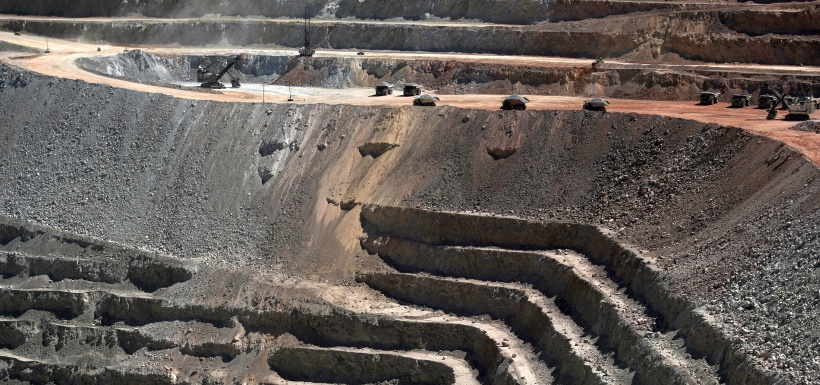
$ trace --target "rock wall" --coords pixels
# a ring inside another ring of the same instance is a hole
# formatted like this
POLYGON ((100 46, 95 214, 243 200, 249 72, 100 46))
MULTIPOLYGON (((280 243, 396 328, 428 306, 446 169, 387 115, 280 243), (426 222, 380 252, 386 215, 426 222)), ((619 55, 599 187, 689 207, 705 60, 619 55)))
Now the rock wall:
MULTIPOLYGON (((590 29, 575 27, 566 29, 553 27, 540 29, 511 26, 479 27, 450 27, 404 24, 314 23, 311 30, 314 44, 317 48, 482 53, 576 57, 622 57, 637 58, 643 61, 657 61, 669 57, 716 62, 745 62, 767 64, 791 64, 820 65, 820 58, 815 54, 820 48, 820 41, 814 36, 792 36, 770 35, 754 37, 731 31, 708 14, 693 14, 676 18, 652 17, 636 19, 634 23, 609 30, 602 28, 590 29), (662 37, 653 37, 662 30, 666 30, 662 37)), ((237 46, 274 46, 297 47, 302 45, 304 37, 303 24, 296 22, 213 20, 146 21, 130 22, 59 21, 18 20, 0 20, 0 28, 71 39, 81 39, 133 46, 144 44, 163 44, 237 46)))
POLYGON ((729 28, 736 31, 754 36, 769 34, 804 35, 815 35, 820 34, 820 9, 815 6, 801 10, 781 12, 767 12, 745 11, 726 12, 720 14, 721 22, 729 28))
POLYGON ((226 2, 215 0, 200 1, 184 0, 162 0, 156 1, 134 0, 119 1, 109 0, 52 1, 44 0, 27 1, 21 0, 9 0, 0 5, 0 13, 11 14, 77 17, 124 16, 134 14, 151 17, 174 18, 201 17, 206 15, 279 17, 302 18, 309 6, 309 16, 321 18, 390 19, 398 18, 413 20, 433 18, 477 20, 490 23, 529 24, 546 21, 576 20, 664 8, 678 8, 678 5, 661 2, 615 2, 595 0, 586 1, 558 0, 529 0, 523 1, 501 0, 425 0, 421 1, 369 0, 252 1, 248 0, 226 2))
POLYGON ((616 236, 648 251, 643 254, 655 259, 669 287, 725 317, 722 321, 755 331, 743 341, 784 356, 764 361, 770 371, 782 364, 799 371, 804 364, 784 355, 786 351, 811 351, 820 283, 815 278, 816 252, 820 248, 818 167, 783 145, 736 129, 665 117, 581 111, 488 111, 451 108, 386 108, 316 105, 275 105, 196 102, 35 75, 4 66, 0 70, 0 152, 6 156, 0 166, 0 213, 21 219, 33 220, 74 232, 190 257, 203 256, 216 263, 243 269, 287 272, 310 278, 348 283, 355 271, 358 213, 355 203, 343 209, 331 203, 353 201, 457 211, 473 211, 605 226, 616 236), (376 158, 361 155, 357 147, 372 141, 399 144, 376 158), (511 157, 495 160, 487 151, 493 147, 518 149, 511 157), (762 339, 769 324, 786 325, 762 339))

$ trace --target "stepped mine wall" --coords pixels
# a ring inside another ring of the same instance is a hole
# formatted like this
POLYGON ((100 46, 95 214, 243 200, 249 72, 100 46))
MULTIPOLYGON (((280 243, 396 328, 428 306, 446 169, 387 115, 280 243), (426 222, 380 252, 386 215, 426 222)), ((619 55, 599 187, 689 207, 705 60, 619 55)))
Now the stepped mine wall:
POLYGON ((248 263, 309 278, 346 282, 353 278, 360 225, 358 204, 363 202, 440 210, 486 212, 539 220, 597 225, 610 229, 613 237, 639 247, 656 264, 664 284, 721 317, 719 321, 766 336, 767 340, 743 340, 764 349, 771 343, 780 351, 813 349, 814 317, 811 305, 817 302, 816 251, 820 249, 820 189, 817 166, 784 145, 734 128, 658 116, 580 111, 496 111, 411 107, 393 108, 320 105, 219 103, 186 100, 37 75, 2 66, 0 70, 0 192, 0 214, 37 221, 60 229, 186 257, 206 257, 232 267, 248 263), (511 155, 500 160, 490 155, 497 148, 511 155), (385 149, 376 153, 359 150, 367 144, 385 149), (782 325, 778 330, 765 330, 769 324, 782 325), (790 311, 769 311, 767 305, 790 311))
POLYGON ((0 13, 11 14, 74 17, 126 16, 134 14, 152 17, 178 18, 185 17, 201 17, 206 15, 279 17, 302 18, 305 14, 305 6, 310 7, 309 16, 323 18, 390 19, 399 18, 410 20, 419 20, 427 18, 466 19, 493 23, 530 24, 546 21, 576 20, 679 6, 664 3, 554 0, 528 0, 524 1, 498 0, 471 0, 377 1, 341 0, 333 1, 323 0, 299 1, 256 1, 246 0, 227 3, 215 0, 200 1, 182 0, 165 0, 155 1, 133 0, 120 1, 108 0, 55 1, 39 0, 33 1, 9 0, 0 5, 0 13))
POLYGON ((753 36, 769 34, 804 35, 815 35, 820 34, 820 8, 813 6, 813 7, 800 10, 781 12, 737 11, 720 13, 720 20, 727 27, 735 31, 753 36))
MULTIPOLYGON (((651 61, 663 56, 676 55, 680 58, 716 62, 744 62, 766 64, 791 64, 820 65, 820 58, 815 53, 820 50, 820 41, 813 36, 794 36, 770 35, 753 37, 721 28, 722 33, 711 33, 711 26, 717 22, 708 15, 688 15, 680 20, 650 19, 636 21, 634 27, 613 30, 539 29, 505 26, 483 27, 448 27, 402 24, 319 23, 312 25, 313 42, 318 48, 483 53, 577 57, 635 57, 651 61), (671 28, 672 33, 664 33, 662 37, 651 37, 658 28, 671 28)), ((11 20, 0 20, 0 28, 63 38, 102 41, 130 46, 160 44, 239 46, 274 46, 297 47, 303 43, 304 33, 300 22, 231 21, 219 20, 141 21, 119 22, 11 20)))

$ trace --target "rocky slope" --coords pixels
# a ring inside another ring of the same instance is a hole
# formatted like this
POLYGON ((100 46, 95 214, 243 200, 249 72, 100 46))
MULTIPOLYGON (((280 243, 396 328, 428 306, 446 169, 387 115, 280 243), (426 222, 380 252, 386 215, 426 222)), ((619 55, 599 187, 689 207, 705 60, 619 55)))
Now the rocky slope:
MULTIPOLYGON (((797 8, 802 11, 742 11, 693 10, 662 12, 648 12, 603 18, 561 22, 545 22, 534 25, 511 25, 462 22, 443 24, 437 20, 419 23, 369 22, 333 19, 311 25, 313 44, 319 48, 483 53, 551 56, 623 58, 642 61, 657 62, 694 61, 805 65, 820 65, 816 53, 820 42, 816 34, 816 9, 797 8), (756 27, 744 27, 751 21, 756 27)), ((85 20, 1 19, 0 28, 56 37, 82 39, 133 46, 143 44, 163 44, 239 46, 271 46, 300 47, 303 42, 303 24, 293 20, 218 18, 197 19, 85 20)))
MULTIPOLYGON (((808 383, 817 376, 815 358, 820 347, 814 328, 820 294, 816 255, 820 247, 818 166, 778 143, 731 128, 663 117, 576 111, 484 111, 449 108, 373 108, 352 106, 232 104, 187 101, 29 74, 5 66, 0 69, 1 213, 133 246, 164 251, 183 258, 201 258, 211 266, 254 274, 270 274, 349 285, 368 258, 360 253, 359 202, 509 215, 539 220, 595 224, 611 229, 614 237, 636 246, 657 266, 664 286, 700 306, 728 335, 734 345, 767 372, 788 383, 808 383), (385 142, 384 153, 359 152, 359 145, 385 142), (493 159, 493 149, 515 149, 507 158, 493 159)), ((230 277, 210 269, 209 288, 225 288, 230 277)), ((168 300, 179 301, 187 294, 171 291, 168 300)))

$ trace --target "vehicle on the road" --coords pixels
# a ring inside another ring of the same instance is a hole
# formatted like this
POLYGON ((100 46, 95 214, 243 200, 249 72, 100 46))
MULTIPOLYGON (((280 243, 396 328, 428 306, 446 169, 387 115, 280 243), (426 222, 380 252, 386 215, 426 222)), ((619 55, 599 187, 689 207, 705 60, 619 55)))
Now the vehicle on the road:
POLYGON ((424 91, 424 87, 416 83, 406 83, 403 88, 403 92, 404 96, 416 96, 421 95, 424 91))
POLYGON ((393 91, 393 84, 385 82, 380 82, 382 83, 377 84, 375 88, 376 96, 381 96, 392 95, 393 91))
POLYGON ((584 102, 583 107, 584 110, 597 111, 606 112, 606 107, 610 105, 611 103, 605 100, 598 98, 594 98, 584 102))
POLYGON ((758 108, 761 109, 769 109, 778 102, 777 98, 775 96, 766 94, 767 95, 760 95, 758 99, 758 108))
POLYGON ((529 99, 523 96, 517 94, 513 94, 505 98, 502 103, 501 109, 506 110, 526 110, 526 105, 529 101, 529 99))
POLYGON ((15 36, 21 36, 21 33, 16 31, 14 33, 15 36))
POLYGON ((707 91, 703 91, 700 95, 700 104, 705 105, 710 105, 717 104, 720 93, 720 92, 707 91))
POLYGON ((418 106, 436 106, 436 102, 440 101, 440 99, 431 95, 427 94, 424 94, 415 98, 414 97, 413 105, 418 106))
POLYGON ((241 58, 238 54, 236 57, 229 61, 219 73, 215 74, 200 67, 197 70, 197 77, 198 81, 201 81, 200 87, 214 89, 222 89, 226 88, 224 84, 220 82, 220 79, 227 74, 231 77, 231 84, 233 88, 239 88, 241 85, 237 77, 229 73, 229 70, 235 66, 240 60, 241 58))
POLYGON ((732 96, 732 107, 739 108, 741 108, 749 106, 751 101, 751 95, 745 94, 738 94, 732 96))

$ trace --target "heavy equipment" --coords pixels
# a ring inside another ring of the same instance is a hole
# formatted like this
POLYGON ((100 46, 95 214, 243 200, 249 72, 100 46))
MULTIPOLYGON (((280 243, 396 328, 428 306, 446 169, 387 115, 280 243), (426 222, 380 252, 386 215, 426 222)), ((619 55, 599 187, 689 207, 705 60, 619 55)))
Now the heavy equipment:
POLYGON ((737 94, 732 96, 732 104, 731 106, 735 108, 741 108, 749 106, 751 101, 751 95, 745 94, 737 94))
POLYGON ((385 82, 380 82, 382 83, 377 84, 375 88, 376 96, 382 96, 391 95, 393 92, 393 84, 385 82))
POLYGON ((785 116, 785 120, 796 120, 801 121, 810 119, 810 114, 814 113, 817 108, 817 102, 815 98, 811 96, 803 96, 797 98, 796 102, 788 106, 789 113, 785 116))
POLYGON ((776 99, 769 109, 767 117, 768 120, 772 120, 776 118, 777 114, 777 106, 781 104, 788 108, 788 113, 785 117, 785 120, 797 121, 808 120, 810 119, 810 115, 816 111, 817 107, 817 102, 813 96, 803 96, 797 97, 789 96, 785 96, 781 94, 770 85, 768 85, 768 90, 776 99))
POLYGON ((305 42, 304 47, 299 49, 299 56, 310 57, 314 55, 315 51, 311 46, 310 31, 310 14, 309 16, 310 7, 306 5, 305 10, 305 17, 304 22, 305 30, 304 34, 305 38, 305 42))
POLYGON ((202 82, 200 87, 214 89, 223 89, 227 87, 219 81, 227 73, 231 78, 231 84, 233 88, 239 88, 241 85, 237 77, 229 73, 229 70, 235 66, 240 60, 240 56, 238 55, 230 60, 218 74, 215 74, 200 67, 197 70, 197 80, 202 82))
POLYGON ((419 95, 424 91, 424 87, 418 84, 414 83, 408 83, 404 85, 403 90, 403 95, 406 96, 415 96, 419 95))
POLYGON ((700 95, 700 104, 705 105, 710 105, 717 104, 718 102, 718 98, 720 94, 720 92, 707 91, 703 91, 700 95))
POLYGON ((440 99, 437 97, 432 96, 428 94, 424 94, 420 96, 419 96, 414 99, 413 104, 415 106, 436 106, 436 101, 437 103, 440 99))
POLYGON ((583 107, 584 110, 597 111, 606 112, 606 107, 610 105, 610 102, 599 98, 594 98, 584 102, 583 107))
POLYGON ((501 109, 506 110, 526 110, 526 105, 529 101, 529 99, 523 96, 517 94, 513 94, 505 98, 502 103, 501 109))
POLYGON ((778 102, 776 98, 772 95, 771 95, 765 94, 767 95, 760 95, 758 99, 758 108, 761 109, 769 109, 778 102))

